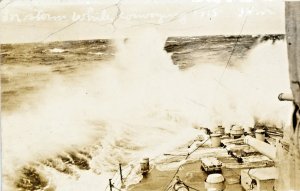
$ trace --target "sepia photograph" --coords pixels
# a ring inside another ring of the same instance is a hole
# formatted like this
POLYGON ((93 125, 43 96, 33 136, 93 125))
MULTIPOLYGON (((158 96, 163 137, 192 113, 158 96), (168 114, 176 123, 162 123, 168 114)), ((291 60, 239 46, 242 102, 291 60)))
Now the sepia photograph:
POLYGON ((1 115, 1 190, 6 191, 300 191, 300 1, 295 0, 97 0, 0 0, 1 115))

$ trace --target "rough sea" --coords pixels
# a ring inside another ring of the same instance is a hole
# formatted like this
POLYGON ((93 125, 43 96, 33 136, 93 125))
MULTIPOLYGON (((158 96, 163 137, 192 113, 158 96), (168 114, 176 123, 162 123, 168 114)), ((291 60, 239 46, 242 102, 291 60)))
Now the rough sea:
MULTIPOLYGON (((289 91, 288 68, 284 35, 203 36, 187 37, 162 37, 153 31, 146 31, 125 39, 105 39, 43 43, 1 44, 1 84, 2 172, 3 190, 45 190, 50 191, 105 190, 109 180, 118 170, 120 162, 126 168, 136 166, 143 157, 149 157, 152 163, 159 163, 159 157, 166 152, 176 152, 177 148, 195 138, 199 127, 212 128, 220 124, 228 128, 234 124, 253 127, 256 123, 261 123, 279 128, 284 128, 289 125, 291 106, 277 100, 278 93, 289 91)), ((133 183, 138 177, 131 177, 133 183)))

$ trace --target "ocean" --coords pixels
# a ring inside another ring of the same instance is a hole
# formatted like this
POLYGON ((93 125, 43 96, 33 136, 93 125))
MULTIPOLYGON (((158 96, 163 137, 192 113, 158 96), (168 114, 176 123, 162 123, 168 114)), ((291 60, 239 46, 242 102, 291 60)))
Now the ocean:
MULTIPOLYGON (((111 177, 118 171, 119 163, 126 168, 137 165, 143 157, 149 157, 153 164, 160 163, 160 156, 166 152, 175 152, 183 145, 197 137, 199 127, 213 128, 220 124, 228 128, 234 124, 253 127, 258 123, 285 129, 290 122, 291 105, 277 101, 278 93, 289 91, 288 67, 284 35, 203 36, 187 37, 162 37, 154 31, 145 31, 125 39, 105 39, 43 43, 1 44, 1 62, 2 158, 2 176, 4 190, 73 190, 105 190, 111 177)), ((139 176, 131 176, 132 182, 137 182, 139 176)))

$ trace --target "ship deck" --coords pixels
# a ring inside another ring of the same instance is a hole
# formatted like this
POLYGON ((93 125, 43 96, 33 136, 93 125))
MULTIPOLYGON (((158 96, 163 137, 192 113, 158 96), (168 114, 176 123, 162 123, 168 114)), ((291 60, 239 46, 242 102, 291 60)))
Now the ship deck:
MULTIPOLYGON (((147 190, 152 191, 158 191, 167 190, 172 179, 176 171, 177 170, 169 171, 161 171, 157 169, 153 169, 146 178, 143 178, 140 183, 130 186, 128 190, 133 191, 143 191, 147 190)), ((198 162, 189 163, 182 166, 180 170, 177 174, 184 183, 189 186, 199 190, 205 190, 204 183, 207 175, 200 167, 201 163, 197 161, 198 162)), ((222 173, 226 180, 226 189, 229 190, 242 191, 242 187, 239 183, 240 169, 229 169, 223 168, 222 173)))
MULTIPOLYGON (((167 170, 167 168, 161 168, 164 164, 157 165, 149 172, 147 176, 142 179, 139 183, 129 186, 127 190, 134 191, 162 191, 173 190, 169 188, 171 188, 174 183, 175 179, 174 177, 178 176, 184 183, 195 190, 205 190, 205 181, 208 174, 201 169, 201 163, 199 158, 204 157, 208 157, 212 156, 215 157, 223 163, 222 168, 222 174, 225 179, 226 190, 243 191, 242 187, 240 183, 240 179, 241 169, 269 167, 274 166, 274 162, 265 156, 255 152, 243 156, 243 163, 238 163, 237 160, 230 155, 228 155, 228 149, 222 148, 211 148, 207 146, 203 146, 196 151, 191 158, 185 161, 185 163, 180 166, 177 172, 178 167, 171 170, 167 170)), ((239 141, 232 142, 232 140, 225 140, 224 144, 237 154, 239 150, 247 150, 248 145, 244 145, 239 141)), ((168 156, 166 161, 161 163, 169 164, 184 160, 185 157, 180 155, 172 157, 168 156)))

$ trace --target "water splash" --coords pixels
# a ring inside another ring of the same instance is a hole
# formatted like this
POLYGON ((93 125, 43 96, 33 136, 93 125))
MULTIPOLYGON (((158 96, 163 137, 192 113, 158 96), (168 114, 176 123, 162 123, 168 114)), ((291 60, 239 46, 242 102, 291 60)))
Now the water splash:
POLYGON ((267 42, 260 44, 249 53, 248 59, 244 61, 243 66, 228 68, 220 81, 220 77, 224 70, 222 64, 210 63, 198 65, 183 71, 174 65, 169 55, 163 50, 165 41, 155 29, 147 29, 131 36, 126 40, 120 40, 116 41, 118 52, 115 59, 111 62, 104 63, 86 76, 72 81, 65 81, 61 78, 56 78, 48 84, 44 91, 35 102, 36 106, 32 108, 22 109, 10 115, 4 115, 2 123, 3 129, 3 154, 4 174, 6 185, 13 186, 14 176, 19 173, 24 174, 24 165, 29 164, 41 176, 40 180, 47 179, 47 186, 57 190, 72 190, 76 189, 103 190, 107 184, 107 180, 117 168, 119 162, 127 164, 131 161, 135 161, 144 156, 154 158, 166 151, 172 150, 196 136, 197 132, 195 126, 213 127, 219 124, 226 126, 234 124, 253 126, 256 121, 270 123, 279 127, 288 125, 290 106, 277 101, 277 94, 288 89, 287 65, 284 42, 277 42, 273 44, 267 42), (81 168, 82 163, 89 168, 81 168), (89 155, 80 154, 81 150, 89 155), (17 172, 22 168, 23 172, 17 172))

